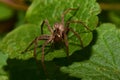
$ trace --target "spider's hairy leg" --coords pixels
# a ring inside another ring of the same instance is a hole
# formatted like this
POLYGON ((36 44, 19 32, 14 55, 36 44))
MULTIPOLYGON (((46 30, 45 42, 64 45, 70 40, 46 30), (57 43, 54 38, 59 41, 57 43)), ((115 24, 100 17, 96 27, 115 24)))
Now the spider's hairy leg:
POLYGON ((48 21, 49 20, 44 20, 41 25, 41 34, 43 34, 43 28, 44 24, 46 24, 48 28, 48 29, 52 34, 53 31, 48 21))
POLYGON ((78 10, 78 8, 69 8, 63 12, 61 16, 61 23, 64 24, 64 16, 70 11, 74 10, 78 10))
POLYGON ((74 34, 80 41, 81 47, 84 48, 84 46, 81 38, 80 35, 71 28, 69 28, 70 31, 74 33, 74 34))
POLYGON ((34 49, 34 56, 36 60, 36 51, 38 39, 40 37, 36 37, 29 45, 24 51, 25 52, 27 52, 30 47, 34 44, 35 44, 34 49))
POLYGON ((67 22, 66 22, 65 26, 68 27, 70 27, 68 26, 72 23, 78 23, 82 24, 85 28, 91 32, 93 31, 90 29, 89 28, 86 24, 85 26, 85 23, 81 21, 69 21, 67 22))
POLYGON ((64 35, 64 41, 66 48, 66 53, 69 60, 69 46, 67 36, 65 32, 64 35))
POLYGON ((80 35, 71 28, 69 28, 69 25, 72 23, 78 23, 82 24, 85 28, 91 32, 93 31, 87 27, 89 26, 87 26, 83 23, 85 22, 79 21, 70 21, 66 22, 66 26, 65 24, 66 28, 67 28, 72 32, 73 32, 75 36, 76 34, 76 36, 80 41, 82 49, 84 46, 81 38, 80 35))
POLYGON ((40 36, 35 38, 28 46, 22 53, 23 53, 27 52, 30 47, 34 44, 35 44, 34 48, 36 45, 38 40, 48 40, 50 36, 46 35, 42 35, 40 36))
POLYGON ((36 56, 36 49, 38 45, 38 39, 40 37, 37 37, 36 39, 35 37, 34 45, 35 43, 34 50, 34 56, 37 61, 36 56))
POLYGON ((23 52, 22 50, 22 54, 28 51, 29 48, 35 43, 36 39, 36 37, 28 46, 23 52))
MULTIPOLYGON (((28 47, 24 50, 24 52, 28 51, 28 49, 34 44, 36 46, 34 46, 34 58, 35 58, 37 64, 39 64, 39 63, 36 57, 36 50, 38 46, 38 41, 40 41, 40 40, 45 40, 46 43, 52 37, 47 35, 42 35, 35 38, 33 41, 28 45, 28 47)), ((42 63, 42 66, 47 76, 47 71, 45 70, 46 69, 44 63, 42 63), (43 65, 44 65, 44 66, 43 65)), ((44 56, 44 50, 42 49, 42 56, 44 56)), ((43 47, 45 44, 43 44, 43 47)), ((43 61, 43 59, 40 60, 43 61)), ((42 48, 44 48, 42 47, 42 48)))
POLYGON ((44 50, 46 45, 52 41, 52 37, 50 36, 48 40, 46 41, 45 42, 42 46, 42 53, 41 60, 42 66, 46 75, 48 74, 46 68, 44 61, 44 50))
POLYGON ((81 47, 83 48, 84 46, 81 38, 80 35, 71 28, 69 28, 69 25, 72 23, 78 23, 82 24, 85 28, 91 32, 93 31, 89 29, 88 26, 85 25, 84 22, 80 21, 70 21, 66 22, 66 26, 65 24, 66 28, 67 28, 72 32, 73 32, 76 37, 80 40, 81 47))

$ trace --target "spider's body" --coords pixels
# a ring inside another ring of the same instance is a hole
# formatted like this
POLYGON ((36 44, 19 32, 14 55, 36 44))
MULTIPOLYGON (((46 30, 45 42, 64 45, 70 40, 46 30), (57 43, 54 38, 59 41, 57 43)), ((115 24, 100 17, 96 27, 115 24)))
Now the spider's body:
POLYGON ((69 46, 67 36, 69 31, 71 31, 80 41, 81 47, 83 47, 83 44, 81 38, 79 34, 69 27, 70 24, 73 23, 81 23, 84 27, 90 31, 92 31, 87 27, 89 26, 87 26, 81 21, 70 21, 64 22, 64 17, 66 13, 67 15, 68 11, 73 10, 78 10, 76 9, 70 8, 66 10, 61 16, 61 22, 57 23, 55 23, 52 29, 48 21, 49 20, 44 20, 41 26, 41 34, 43 34, 39 36, 34 39, 31 43, 25 50, 24 52, 25 52, 29 49, 32 44, 35 44, 34 49, 34 55, 36 58, 36 49, 38 46, 38 41, 41 40, 45 40, 45 42, 42 46, 42 54, 41 59, 42 65, 45 71, 44 58, 44 50, 46 45, 50 43, 55 43, 56 44, 57 43, 64 42, 66 49, 67 58, 69 55, 69 48, 68 44, 69 46), (43 32, 43 27, 45 23, 47 25, 49 32, 50 30, 51 35, 44 35, 43 32))
POLYGON ((64 34, 66 30, 63 24, 59 23, 56 23, 53 28, 54 28, 53 33, 53 42, 62 42, 60 41, 64 40, 64 34))

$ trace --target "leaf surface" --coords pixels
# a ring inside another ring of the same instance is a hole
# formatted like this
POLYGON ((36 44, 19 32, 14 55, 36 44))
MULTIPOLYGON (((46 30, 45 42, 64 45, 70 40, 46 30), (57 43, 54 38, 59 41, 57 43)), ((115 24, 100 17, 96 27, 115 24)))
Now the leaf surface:
POLYGON ((93 45, 91 54, 93 55, 90 57, 90 60, 82 62, 77 62, 67 67, 62 67, 61 70, 66 73, 69 73, 70 76, 79 77, 77 78, 82 78, 84 80, 119 80, 120 78, 120 50, 119 51, 120 47, 120 30, 117 30, 115 26, 116 25, 110 24, 102 24, 98 29, 97 27, 97 31, 98 37, 96 42, 95 45, 93 45))
MULTIPOLYGON (((47 19, 49 22, 51 26, 56 22, 60 22, 61 20, 61 14, 67 9, 72 8, 76 8, 79 10, 75 10, 71 11, 65 15, 65 22, 71 18, 71 20, 80 21, 84 22, 85 25, 89 27, 89 29, 93 30, 95 29, 98 22, 98 18, 97 15, 100 11, 100 7, 99 6, 96 2, 96 0, 63 0, 59 1, 53 0, 34 0, 32 4, 29 8, 26 15, 26 21, 31 24, 26 24, 22 25, 11 32, 4 38, 0 47, 3 51, 4 52, 8 54, 10 58, 28 59, 33 56, 33 46, 25 53, 27 54, 19 54, 26 49, 26 48, 31 42, 35 37, 40 36, 40 24, 41 24, 43 20, 47 19)), ((91 32, 82 25, 80 24, 71 24, 70 27, 79 34, 82 40, 83 45, 86 46, 91 42, 92 38, 92 32, 91 32)), ((66 56, 66 50, 65 45, 61 45, 63 46, 59 48, 61 49, 56 49, 49 47, 50 45, 44 49, 46 54, 45 59, 48 60, 52 60, 53 58, 64 57, 66 56)), ((69 48, 69 52, 70 56, 74 51, 82 49, 80 41, 72 32, 69 32, 68 36, 69 48)), ((44 34, 46 34, 50 35, 49 31, 47 28, 47 26, 45 26, 44 29, 44 34)), ((39 47, 37 50, 38 56, 39 59, 41 55, 41 48, 39 47)), ((40 41, 39 46, 41 46, 42 46, 43 42, 44 41, 40 41)))
POLYGON ((8 78, 7 74, 3 69, 3 65, 4 67, 7 63, 6 62, 8 56, 0 52, 0 80, 8 80, 8 78))

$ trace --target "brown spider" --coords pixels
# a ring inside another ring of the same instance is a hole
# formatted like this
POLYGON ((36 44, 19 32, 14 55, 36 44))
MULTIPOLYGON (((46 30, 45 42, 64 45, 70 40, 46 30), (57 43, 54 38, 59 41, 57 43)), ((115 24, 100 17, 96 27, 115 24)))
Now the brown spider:
POLYGON ((32 44, 35 44, 34 49, 34 57, 36 57, 36 49, 38 46, 38 41, 41 40, 45 40, 44 44, 42 46, 42 51, 41 62, 44 69, 45 69, 44 60, 44 52, 45 46, 49 43, 51 43, 64 42, 66 47, 66 53, 68 58, 69 54, 69 48, 68 44, 67 33, 70 31, 74 33, 74 34, 80 41, 81 46, 84 47, 80 36, 79 34, 69 27, 69 24, 72 23, 80 23, 87 29, 91 31, 82 21, 66 21, 68 22, 64 23, 64 18, 65 14, 69 12, 71 10, 76 10, 78 9, 70 8, 68 9, 64 12, 63 13, 61 16, 61 22, 57 23, 55 23, 52 29, 48 21, 49 20, 44 20, 41 26, 41 33, 43 34, 43 28, 44 24, 46 24, 48 28, 49 32, 50 30, 51 35, 45 35, 41 35, 35 38, 31 43, 25 50, 24 52, 25 52, 29 49, 32 44))

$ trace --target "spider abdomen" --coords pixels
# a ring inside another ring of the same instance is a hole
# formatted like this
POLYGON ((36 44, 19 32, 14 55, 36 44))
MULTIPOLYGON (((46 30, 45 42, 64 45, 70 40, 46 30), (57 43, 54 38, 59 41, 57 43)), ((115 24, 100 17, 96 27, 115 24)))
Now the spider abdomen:
POLYGON ((56 36, 54 38, 54 42, 61 42, 63 40, 62 37, 56 36))

